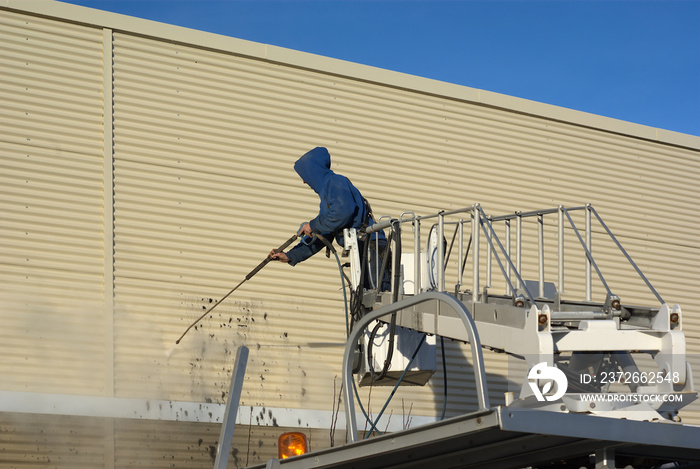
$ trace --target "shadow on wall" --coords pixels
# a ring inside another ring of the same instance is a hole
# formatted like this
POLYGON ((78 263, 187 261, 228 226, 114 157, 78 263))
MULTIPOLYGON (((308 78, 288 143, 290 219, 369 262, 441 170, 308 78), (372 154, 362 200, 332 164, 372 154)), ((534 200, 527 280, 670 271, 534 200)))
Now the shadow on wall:
MULTIPOLYGON (((431 380, 434 395, 435 413, 439 420, 444 414, 444 418, 454 417, 478 410, 477 388, 470 345, 446 338, 441 341, 438 336, 437 341, 437 369, 431 380), (441 345, 444 344, 444 356, 441 345)), ((513 388, 515 383, 509 382, 507 375, 508 360, 507 355, 482 349, 484 357, 486 376, 486 384, 491 409, 505 403, 505 393, 513 388)))

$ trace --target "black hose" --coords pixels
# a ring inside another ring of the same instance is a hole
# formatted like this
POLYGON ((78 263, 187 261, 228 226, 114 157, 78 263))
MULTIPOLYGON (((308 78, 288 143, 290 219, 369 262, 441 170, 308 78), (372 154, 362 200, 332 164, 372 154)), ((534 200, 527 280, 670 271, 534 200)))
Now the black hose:
POLYGON ((362 318, 362 304, 364 284, 368 261, 370 244, 368 235, 363 241, 362 248, 364 252, 364 256, 361 257, 361 264, 359 284, 355 290, 353 301, 351 307, 352 324, 362 318))
POLYGON ((464 270, 469 253, 472 242, 472 239, 471 234, 470 236, 465 254, 464 261, 463 259, 462 266, 462 272, 463 274, 464 270))
MULTIPOLYGON (((343 290, 346 319, 347 334, 349 337, 350 331, 348 323, 349 321, 349 315, 347 298, 345 294, 345 281, 347 278, 342 270, 342 265, 338 256, 337 252, 331 243, 322 236, 317 234, 318 237, 334 255, 339 269, 341 273, 341 282, 343 290)), ((380 434, 382 433, 377 429, 375 425, 371 420, 361 401, 355 381, 354 379, 352 383, 354 394, 360 408, 366 420, 371 425, 370 432, 375 431, 380 434)), ((351 285, 349 279, 347 285, 351 285)))
MULTIPOLYGON (((374 383, 375 381, 375 373, 373 360, 371 359, 373 351, 373 343, 377 333, 379 329, 384 323, 378 322, 377 323, 370 333, 368 341, 367 349, 367 353, 369 369, 371 377, 371 382, 374 383)), ((386 361, 383 367, 386 368, 386 361)), ((385 376, 384 368, 382 372, 385 376)))
MULTIPOLYGON (((392 224, 392 232, 394 232, 396 241, 395 240, 396 252, 394 258, 394 290, 392 295, 394 304, 398 300, 401 262, 400 264, 402 246, 401 243, 401 231, 399 222, 397 221, 392 224)), ((386 375, 390 367, 393 356, 395 340, 397 312, 391 314, 389 337, 388 350, 382 371, 380 374, 378 379, 383 379, 386 375)))
POLYGON ((365 439, 368 439, 371 435, 373 431, 376 430, 376 426, 381 418, 385 410, 389 404, 395 394, 397 390, 411 366, 421 348, 425 342, 426 337, 424 334, 419 343, 412 356, 391 392, 383 407, 379 413, 374 423, 370 422, 374 430, 372 430, 367 434, 365 435, 365 439))
POLYGON ((377 288, 377 299, 379 299, 380 294, 382 290, 383 279, 386 272, 388 258, 391 252, 390 246, 394 235, 393 229, 388 236, 386 244, 381 260, 382 263, 379 275, 377 279, 377 285, 375 285, 377 288))
POLYGON ((394 302, 398 301, 400 287, 401 275, 401 258, 402 254, 401 231, 401 227, 400 222, 396 221, 393 228, 395 232, 396 238, 395 245, 394 268, 394 283, 393 300, 394 302))
MULTIPOLYGON (((396 317, 396 313, 393 313, 391 318, 389 343, 388 344, 389 349, 381 371, 378 377, 375 376, 374 364, 372 359, 373 343, 381 323, 377 324, 370 334, 367 352, 368 361, 372 382, 384 378, 389 370, 393 356, 393 348, 395 340, 396 317)), ((398 299, 398 283, 400 280, 400 252, 401 248, 400 233, 398 222, 394 222, 391 231, 387 240, 387 245, 382 256, 382 264, 377 282, 377 297, 378 299, 386 270, 388 258, 390 251, 389 247, 392 240, 396 234, 397 251, 395 259, 399 259, 399 266, 397 270, 395 265, 394 302, 398 299), (396 273, 399 269, 399 279, 396 278, 396 273)))
POLYGON ((443 270, 447 269, 448 262, 453 248, 454 244, 459 228, 460 225, 458 224, 455 229, 449 248, 444 260, 444 266, 443 270))

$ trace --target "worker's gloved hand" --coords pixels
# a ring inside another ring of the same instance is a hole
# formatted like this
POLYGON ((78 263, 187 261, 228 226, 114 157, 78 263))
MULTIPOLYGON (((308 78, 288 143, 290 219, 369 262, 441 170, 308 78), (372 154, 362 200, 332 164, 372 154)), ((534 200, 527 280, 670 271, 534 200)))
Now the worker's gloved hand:
POLYGON ((307 221, 306 223, 302 223, 297 234, 299 236, 305 236, 312 237, 313 235, 310 225, 307 221))
POLYGON ((287 256, 284 252, 278 252, 274 249, 272 250, 271 250, 267 257, 272 260, 274 260, 286 263, 290 261, 289 260, 287 256))
POLYGON ((297 234, 300 238, 302 243, 308 246, 316 239, 313 234, 309 222, 301 224, 297 234))

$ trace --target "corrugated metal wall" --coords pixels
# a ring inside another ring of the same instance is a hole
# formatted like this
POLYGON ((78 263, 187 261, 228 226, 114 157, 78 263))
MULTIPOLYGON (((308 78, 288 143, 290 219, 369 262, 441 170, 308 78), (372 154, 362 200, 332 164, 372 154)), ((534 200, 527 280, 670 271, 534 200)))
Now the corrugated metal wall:
MULTIPOLYGON (((416 90, 354 78, 352 67, 320 72, 312 56, 304 56, 305 68, 244 56, 218 47, 221 37, 202 47, 149 37, 141 24, 109 31, 2 10, 0 141, 2 294, 3 341, 8 359, 0 363, 4 389, 199 402, 224 403, 236 346, 251 347, 242 405, 331 411, 338 389, 345 322, 336 263, 320 255, 296 267, 272 263, 242 287, 175 347, 174 343, 186 326, 241 280, 267 254, 316 213, 318 200, 291 169, 295 159, 318 144, 330 148, 334 170, 348 176, 370 201, 377 216, 413 210, 422 215, 479 202, 490 215, 591 202, 668 303, 682 304, 689 353, 700 354, 700 311, 693 300, 700 274, 700 222, 695 215, 700 168, 700 149, 661 143, 532 115, 527 112, 484 106, 455 96, 453 86, 415 80, 416 90), (113 192, 114 302, 109 278, 105 283, 105 257, 111 262, 109 226, 113 192), (112 80, 112 103, 103 96, 103 79, 112 80), (113 157, 113 175, 102 170, 113 157)), ((594 251, 613 290, 627 303, 654 303, 654 299, 632 269, 610 246, 594 244, 594 251)), ((468 347, 448 341, 449 415, 475 407, 468 347)), ((439 414, 443 406, 442 371, 425 387, 398 394, 389 410, 396 419, 439 414)), ((106 446, 106 460, 128 465, 128 423, 104 423, 105 437, 118 443, 106 446)), ((571 240, 567 246, 567 295, 583 296, 582 258, 571 240)), ((508 363, 502 356, 486 353, 493 403, 502 402, 508 363)), ((372 412, 377 413, 389 389, 372 389, 372 412)), ((547 221, 547 245, 554 254, 555 221, 547 221)), ((137 452, 140 459, 163 451, 161 439, 155 452, 142 443, 137 452)), ((547 280, 556 281, 556 259, 547 262, 547 280)), ((700 411, 685 412, 686 421, 700 423, 700 411)), ((536 253, 528 250, 523 264, 536 266, 536 253)), ((594 282, 594 299, 602 299, 604 291, 594 282)), ((526 277, 535 279, 538 271, 526 269, 526 277)), ((177 29, 183 43, 187 42, 186 30, 177 29)), ((192 432, 202 431, 202 424, 192 424, 192 432)))
POLYGON ((3 11, 0 15, 0 207, 1 214, 0 231, 0 307, 3 325, 0 335, 4 358, 0 362, 3 389, 32 391, 101 394, 105 386, 103 296, 103 83, 102 30, 3 11))
MULTIPOLYGON (((0 465, 4 468, 51 468, 149 467, 159 469, 171 469, 175 467, 210 469, 214 464, 220 425, 188 422, 179 422, 175 425, 168 421, 121 419, 115 421, 62 415, 44 415, 3 413, 1 426, 2 446, 0 453, 0 465), (109 460, 114 451, 117 456, 116 464, 109 460)), ((277 438, 282 432, 294 430, 290 428, 252 425, 235 432, 228 467, 234 469, 260 464, 277 457, 277 438)), ((329 447, 328 430, 312 429, 305 431, 312 451, 329 447)), ((338 432, 339 436, 344 438, 344 432, 338 432)))

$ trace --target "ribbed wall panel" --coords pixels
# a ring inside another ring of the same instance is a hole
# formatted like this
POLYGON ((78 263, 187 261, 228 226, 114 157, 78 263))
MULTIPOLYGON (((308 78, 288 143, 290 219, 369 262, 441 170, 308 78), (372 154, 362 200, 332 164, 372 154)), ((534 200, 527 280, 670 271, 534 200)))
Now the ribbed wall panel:
MULTIPOLYGON (((555 120, 559 116, 537 117, 539 107, 513 102, 514 111, 486 106, 456 98, 454 86, 416 80, 416 91, 401 82, 382 84, 368 80, 367 71, 350 65, 333 70, 325 60, 305 57, 304 68, 235 54, 234 41, 221 51, 222 37, 201 48, 146 36, 145 30, 113 32, 113 116, 103 116, 103 30, 1 10, 0 15, 0 211, 1 294, 6 358, 0 365, 4 389, 102 395, 113 374, 116 397, 224 403, 236 347, 246 344, 251 350, 241 405, 331 411, 339 385, 345 330, 343 299, 337 265, 320 254, 295 268, 273 262, 243 286, 176 346, 175 341, 190 323, 238 283, 259 262, 317 212, 318 199, 293 171, 293 161, 316 145, 329 147, 334 170, 349 177, 371 201, 375 214, 396 216, 408 209, 421 215, 480 203, 489 215, 591 203, 667 302, 681 304, 691 363, 700 370, 700 312, 694 298, 700 276, 700 221, 696 215, 700 162, 698 149, 676 146, 555 120), (114 362, 110 362, 111 330, 105 335, 104 253, 112 233, 103 234, 105 193, 103 123, 113 117, 114 262, 114 362)), ((166 441, 158 437, 166 424, 118 421, 104 430, 118 467, 139 460, 192 457, 204 466, 209 455, 194 436, 202 426, 181 427, 166 441)), ((656 304, 656 300, 594 219, 593 253, 612 291, 628 304, 656 304)), ((477 407, 469 346, 447 340, 448 416, 477 407)), ((438 348, 438 370, 427 387, 400 389, 386 413, 395 417, 440 415, 444 406, 443 372, 438 348)), ((584 296, 584 257, 567 223, 565 299, 584 296)), ((508 389, 508 358, 485 350, 491 402, 499 405, 508 389)), ((557 282, 556 216, 545 219, 545 280, 557 282)), ((523 277, 537 280, 537 238, 533 220, 525 222, 523 277)), ((391 389, 360 389, 361 398, 375 416, 391 389)), ((506 286, 494 261, 491 292, 502 293, 506 286)), ((602 301, 606 292, 594 276, 593 300, 602 301)), ((684 411, 685 422, 700 423, 700 410, 684 411)), ((452 254, 448 285, 452 289, 456 275, 456 256, 452 254)), ((472 288, 471 267, 465 270, 463 288, 472 288)), ((403 248, 410 251, 413 238, 407 225, 403 248)), ((572 214, 579 230, 584 230, 582 213, 572 214)), ((482 235, 480 257, 486 267, 486 243, 482 235)), ((482 269, 479 281, 482 289, 488 279, 482 269)))
POLYGON ((3 467, 28 469, 49 467, 58 468, 81 468, 92 469, 107 466, 105 434, 107 434, 107 428, 102 420, 70 416, 51 416, 36 414, 2 413, 2 446, 0 459, 3 467))
MULTIPOLYGON (((681 265, 697 274, 698 220, 692 216, 693 184, 699 164, 695 152, 455 101, 168 43, 117 34, 115 40, 115 169, 117 298, 128 304, 137 329, 152 321, 163 325, 171 339, 210 304, 224 294, 304 220, 315 215, 318 200, 300 182, 290 166, 299 155, 316 145, 329 146, 336 170, 348 176, 371 199, 376 215, 412 209, 421 214, 481 202, 488 213, 493 214, 591 202, 664 296, 686 303, 685 315, 698 314, 687 300, 695 275, 668 275, 681 265), (161 283, 167 293, 148 293, 142 286, 161 283), (672 206, 672 217, 662 214, 672 206)), ((250 383, 257 374, 261 391, 250 393, 251 404, 305 406, 304 402, 331 402, 330 383, 339 370, 340 348, 328 350, 333 360, 317 362, 313 353, 290 357, 288 352, 334 329, 342 342, 343 315, 335 262, 316 258, 295 268, 272 264, 237 292, 235 301, 246 303, 260 298, 259 311, 237 314, 224 304, 196 334, 213 334, 201 343, 181 346, 207 350, 189 372, 202 383, 164 379, 165 397, 186 398, 193 390, 215 399, 220 393, 219 366, 207 363, 213 346, 230 354, 235 344, 254 346, 250 383), (256 321, 256 331, 227 333, 226 319, 256 321), (297 360, 303 360, 304 383, 289 374, 297 360), (309 312, 289 305, 314 304, 309 312), (276 319, 261 326, 260 316, 276 319)), ((656 301, 613 245, 593 246, 604 275, 614 292, 633 304, 656 301)), ((583 256, 571 234, 567 242, 567 294, 583 298, 583 256)), ((546 280, 556 282, 556 221, 548 222, 546 280)), ((412 392, 414 411, 426 416, 433 413, 435 388, 412 392)), ((537 279, 536 232, 531 233, 523 261, 528 278, 537 279)), ((143 390, 142 382, 124 375, 117 387, 126 397, 143 390)), ((128 354, 135 361, 149 346, 146 331, 143 342, 133 342, 134 333, 124 333, 124 341, 141 352, 128 354)), ((458 393, 457 409, 474 406, 474 393, 458 393)), ((169 340, 161 340, 151 352, 155 358, 164 353, 169 340)), ((491 358, 496 375, 507 373, 507 365, 491 358)), ((602 285, 594 278, 594 299, 604 300, 602 285)), ((132 369, 135 364, 124 355, 117 369, 132 369)), ((595 241, 604 230, 594 223, 595 241)), ((504 386, 496 384, 494 393, 501 396, 504 386)), ((494 270, 494 285, 500 281, 500 273, 494 270)), ((377 401, 384 390, 374 390, 377 401)), ((126 321, 118 330, 130 330, 126 321)))
MULTIPOLYGON (((180 467, 210 469, 214 463, 219 434, 219 426, 214 424, 183 422, 174 427, 171 422, 122 420, 115 422, 115 438, 116 450, 115 467, 129 467, 143 465, 144 461, 149 461, 148 467, 167 469, 174 467, 180 467)), ((259 415, 251 415, 244 418, 249 418, 253 425, 237 425, 234 431, 227 468, 233 469, 242 468, 265 463, 270 459, 278 457, 277 439, 280 434, 289 431, 298 431, 298 429, 275 426, 256 426, 255 422, 259 415)), ((330 447, 329 430, 313 429, 306 429, 307 440, 311 451, 330 447)), ((338 429, 335 433, 336 444, 345 438, 344 429, 338 429)))
POLYGON ((94 29, 4 11, 0 11, 0 198, 0 227, 0 308, 3 326, 0 334, 4 358, 0 363, 3 389, 78 394, 101 394, 105 389, 103 264, 104 260, 103 227, 102 30, 94 29))
POLYGON ((91 153, 95 147, 95 139, 91 136, 102 132, 102 34, 99 30, 2 11, 2 46, 0 50, 0 66, 2 70, 2 92, 3 110, 0 120, 2 128, 3 141, 70 152, 91 153))

